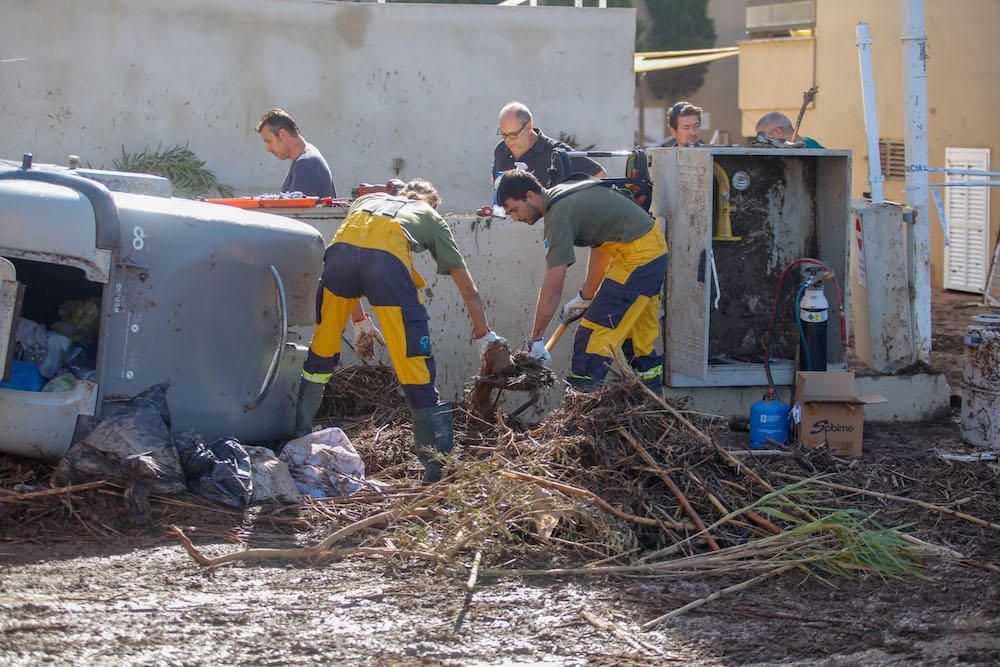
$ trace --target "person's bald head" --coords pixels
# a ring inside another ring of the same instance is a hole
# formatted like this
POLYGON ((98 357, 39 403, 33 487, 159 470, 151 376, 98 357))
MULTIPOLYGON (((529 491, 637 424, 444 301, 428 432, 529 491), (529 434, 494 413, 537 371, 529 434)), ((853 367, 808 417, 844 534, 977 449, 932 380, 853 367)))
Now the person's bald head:
POLYGON ((498 129, 497 133, 515 158, 520 158, 536 141, 532 119, 532 115, 528 107, 522 103, 514 101, 504 106, 500 111, 498 118, 498 129))
POLYGON ((793 142, 795 138, 794 128, 789 117, 782 113, 776 111, 767 113, 758 120, 756 127, 756 133, 763 133, 769 137, 783 140, 787 142, 793 142))

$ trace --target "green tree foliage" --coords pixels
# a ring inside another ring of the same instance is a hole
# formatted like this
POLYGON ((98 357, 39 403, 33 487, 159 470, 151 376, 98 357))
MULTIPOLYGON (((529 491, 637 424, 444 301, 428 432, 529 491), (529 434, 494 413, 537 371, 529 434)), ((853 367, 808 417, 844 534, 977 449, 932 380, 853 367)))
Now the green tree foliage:
MULTIPOLYGON (((707 9, 708 0, 648 0, 647 6, 650 17, 648 25, 643 25, 642 49, 646 51, 684 50, 710 48, 715 45, 716 34, 713 20, 708 16, 707 9)), ((648 73, 646 77, 651 92, 659 98, 675 101, 697 90, 702 84, 707 68, 707 63, 675 69, 648 73)))

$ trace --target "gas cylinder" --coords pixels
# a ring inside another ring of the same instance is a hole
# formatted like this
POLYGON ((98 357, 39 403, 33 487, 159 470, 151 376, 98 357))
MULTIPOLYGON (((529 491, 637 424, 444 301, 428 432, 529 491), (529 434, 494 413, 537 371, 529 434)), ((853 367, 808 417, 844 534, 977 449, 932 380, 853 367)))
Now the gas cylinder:
POLYGON ((827 347, 828 303, 824 293, 823 282, 806 287, 799 303, 799 317, 804 336, 799 336, 799 365, 801 371, 827 371, 827 360, 826 353, 827 347))
POLYGON ((752 404, 750 411, 750 449, 762 449, 768 446, 768 438, 784 444, 787 440, 789 429, 788 424, 789 406, 765 395, 763 400, 752 404))

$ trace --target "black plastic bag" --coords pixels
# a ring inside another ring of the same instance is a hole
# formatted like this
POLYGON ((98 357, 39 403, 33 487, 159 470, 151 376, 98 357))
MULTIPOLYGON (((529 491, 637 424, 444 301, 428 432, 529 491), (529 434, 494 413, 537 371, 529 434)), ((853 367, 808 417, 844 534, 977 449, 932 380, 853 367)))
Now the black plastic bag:
POLYGON ((127 503, 133 522, 143 524, 149 520, 148 494, 170 495, 183 492, 185 488, 179 457, 171 439, 169 411, 166 400, 167 384, 160 384, 150 388, 127 401, 106 404, 101 420, 84 439, 72 445, 58 465, 54 477, 55 483, 64 485, 99 480, 107 480, 125 486, 127 503))
POLYGON ((175 435, 175 443, 186 479, 188 491, 230 506, 242 509, 249 505, 253 494, 251 458, 249 454, 239 441, 234 438, 221 438, 207 446, 198 434, 186 432, 175 435))

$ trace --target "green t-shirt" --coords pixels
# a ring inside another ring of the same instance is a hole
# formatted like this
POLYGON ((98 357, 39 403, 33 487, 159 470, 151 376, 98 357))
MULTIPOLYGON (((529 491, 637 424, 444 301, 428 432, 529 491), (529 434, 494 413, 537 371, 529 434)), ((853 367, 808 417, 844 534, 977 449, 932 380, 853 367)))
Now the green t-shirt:
POLYGON ((548 268, 573 264, 575 260, 574 246, 594 248, 608 242, 629 242, 641 237, 652 228, 654 221, 648 213, 625 196, 593 181, 584 181, 560 184, 542 191, 546 209, 544 216, 544 242, 546 250, 546 263, 548 268))
MULTIPOLYGON (((458 248, 451 230, 444 219, 427 203, 417 200, 410 200, 397 212, 394 218, 400 225, 408 237, 412 251, 418 253, 429 249, 437 264, 437 273, 444 275, 453 270, 466 268, 466 264, 458 248)), ((354 201, 349 210, 348 215, 359 209, 373 198, 387 198, 386 194, 376 193, 361 197, 354 201)))

